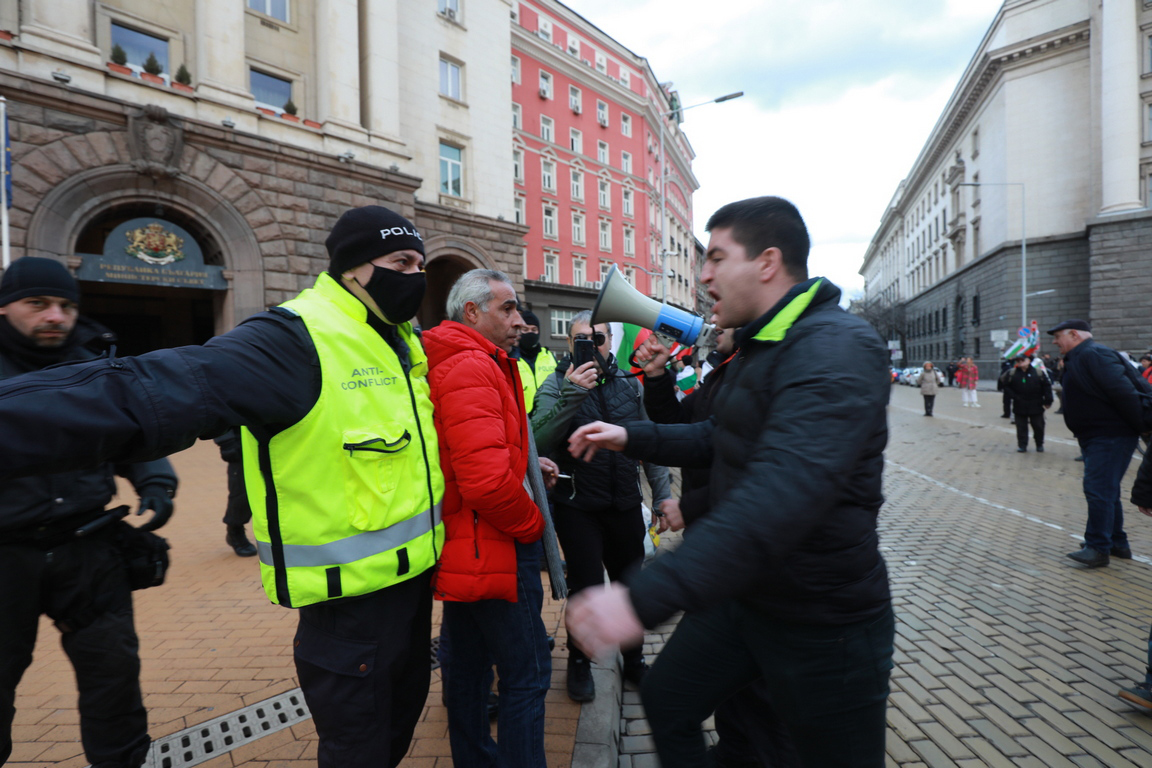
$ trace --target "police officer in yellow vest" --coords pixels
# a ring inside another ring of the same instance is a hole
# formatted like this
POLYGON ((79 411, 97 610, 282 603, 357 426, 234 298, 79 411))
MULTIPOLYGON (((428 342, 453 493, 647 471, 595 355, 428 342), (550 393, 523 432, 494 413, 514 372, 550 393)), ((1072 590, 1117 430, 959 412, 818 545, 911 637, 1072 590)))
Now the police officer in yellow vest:
POLYGON ((557 361, 553 353, 540 345, 540 321, 533 312, 521 309, 520 314, 524 324, 522 328, 518 345, 518 365, 525 398, 526 410, 531 413, 538 388, 557 367, 557 361))
POLYGON ((299 610, 299 626, 293 643, 297 672, 319 736, 318 763, 323 768, 396 767, 406 752, 427 695, 430 678, 431 571, 444 541, 440 510, 444 486, 426 376, 427 360, 410 324, 425 291, 423 240, 409 220, 381 206, 351 209, 337 221, 326 242, 331 263, 312 288, 201 346, 161 350, 134 358, 106 359, 31 373, 0 385, 0 479, 109 461, 137 461, 166 455, 241 424, 245 480, 251 505, 263 584, 271 601, 299 610))

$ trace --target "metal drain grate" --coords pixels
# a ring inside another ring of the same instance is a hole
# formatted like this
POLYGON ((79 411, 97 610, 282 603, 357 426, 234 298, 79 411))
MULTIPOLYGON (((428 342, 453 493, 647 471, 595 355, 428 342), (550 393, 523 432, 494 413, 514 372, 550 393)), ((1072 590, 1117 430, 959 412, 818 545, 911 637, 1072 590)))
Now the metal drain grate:
POLYGON ((184 768, 200 764, 243 745, 288 727, 311 717, 300 688, 282 694, 154 741, 145 768, 184 768))

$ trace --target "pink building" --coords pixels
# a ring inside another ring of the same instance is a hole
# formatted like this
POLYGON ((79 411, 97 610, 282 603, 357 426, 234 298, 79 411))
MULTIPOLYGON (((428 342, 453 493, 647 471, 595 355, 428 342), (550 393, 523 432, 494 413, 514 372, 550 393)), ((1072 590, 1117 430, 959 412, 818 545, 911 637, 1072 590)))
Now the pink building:
POLYGON ((579 310, 591 308, 602 278, 614 263, 640 292, 661 299, 666 288, 669 303, 695 309, 695 252, 692 231, 692 194, 699 186, 691 172, 692 149, 679 129, 676 92, 657 83, 648 63, 569 8, 553 0, 521 0, 512 4, 512 46, 513 154, 517 222, 529 225, 524 263, 525 298, 547 327, 541 329, 542 341, 554 349, 564 349, 569 319, 579 310), (666 162, 665 245, 661 249, 661 121, 666 162), (662 254, 668 270, 667 281, 661 279, 662 254))

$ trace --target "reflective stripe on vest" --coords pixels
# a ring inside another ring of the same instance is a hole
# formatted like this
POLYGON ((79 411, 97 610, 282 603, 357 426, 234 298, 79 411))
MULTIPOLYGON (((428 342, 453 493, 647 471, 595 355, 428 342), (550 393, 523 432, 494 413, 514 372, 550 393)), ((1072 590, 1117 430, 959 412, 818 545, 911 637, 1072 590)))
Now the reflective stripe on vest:
MULTIPOLYGON (((340 540, 318 545, 302 545, 296 544, 283 546, 285 567, 322 567, 348 564, 380 552, 397 548, 433 530, 434 525, 439 525, 442 517, 442 505, 437 504, 429 516, 428 509, 407 520, 382 530, 365 532, 340 540)), ((261 563, 273 566, 272 547, 269 543, 257 541, 257 548, 261 563)))
POLYGON ((282 306, 301 317, 319 359, 321 378, 319 397, 305 417, 262 442, 247 428, 242 433, 245 484, 253 514, 253 532, 260 556, 261 578, 268 597, 275 603, 298 607, 340 597, 362 595, 405 581, 434 566, 444 535, 439 513, 444 491, 424 351, 407 323, 397 329, 410 350, 411 368, 406 373, 393 349, 365 322, 367 307, 324 272, 313 287, 282 306))

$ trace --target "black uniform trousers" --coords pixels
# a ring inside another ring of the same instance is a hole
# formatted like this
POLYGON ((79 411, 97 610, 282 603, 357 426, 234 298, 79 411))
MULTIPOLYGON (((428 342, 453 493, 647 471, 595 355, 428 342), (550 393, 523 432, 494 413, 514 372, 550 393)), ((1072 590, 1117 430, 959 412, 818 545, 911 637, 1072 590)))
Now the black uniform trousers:
POLYGON ((411 579, 364 596, 318 603, 300 608, 298 628, 294 643, 295 665, 303 694, 312 714, 319 740, 317 760, 319 768, 395 768, 405 756, 428 694, 431 671, 430 651, 432 592, 430 570, 411 579))
POLYGON ((12 750, 11 734, 16 688, 32 659, 41 614, 48 614, 61 632, 62 647, 73 665, 78 686, 81 738, 86 756, 94 768, 136 768, 144 762, 150 742, 139 682, 138 640, 134 629, 132 600, 123 560, 108 531, 83 539, 71 539, 50 549, 27 544, 0 544, 0 766, 8 759, 12 750))
POLYGON ((227 475, 228 497, 223 523, 229 526, 243 526, 251 520, 252 513, 246 492, 242 461, 228 461, 227 466, 227 475))
POLYGON ((1029 424, 1031 424, 1035 439, 1035 443, 1038 447, 1043 446, 1045 433, 1045 421, 1043 412, 1030 415, 1022 415, 1017 406, 1015 420, 1019 448, 1027 448, 1029 433, 1029 424))
MULTIPOLYGON (((588 587, 603 584, 605 569, 611 581, 619 581, 629 568, 642 562, 644 555, 644 538, 646 534, 641 506, 619 509, 614 507, 591 509, 565 504, 564 491, 556 492, 554 522, 558 539, 563 550, 567 567, 567 580, 570 596, 588 587)), ((623 651, 625 663, 640 661, 643 656, 641 647, 623 651)), ((581 659, 587 656, 573 644, 569 644, 569 658, 581 659)))

